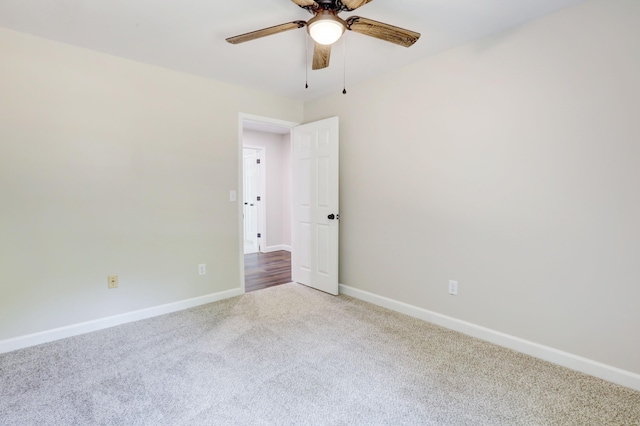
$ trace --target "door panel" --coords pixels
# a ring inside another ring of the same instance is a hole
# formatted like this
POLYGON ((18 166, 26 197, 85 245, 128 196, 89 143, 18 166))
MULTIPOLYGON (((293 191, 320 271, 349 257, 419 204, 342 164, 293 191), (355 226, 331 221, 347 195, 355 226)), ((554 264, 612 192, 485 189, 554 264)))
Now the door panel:
POLYGON ((295 281, 334 295, 338 295, 338 246, 339 224, 337 219, 339 210, 338 199, 338 157, 339 151, 338 128, 338 117, 332 118, 296 127, 293 131, 293 205, 292 276, 295 281), (335 215, 336 219, 328 219, 331 214, 335 215))
POLYGON ((244 254, 259 252, 259 241, 257 237, 258 231, 258 214, 257 199, 259 172, 257 161, 259 157, 258 151, 253 149, 243 149, 244 171, 244 206, 243 210, 244 214, 244 254))

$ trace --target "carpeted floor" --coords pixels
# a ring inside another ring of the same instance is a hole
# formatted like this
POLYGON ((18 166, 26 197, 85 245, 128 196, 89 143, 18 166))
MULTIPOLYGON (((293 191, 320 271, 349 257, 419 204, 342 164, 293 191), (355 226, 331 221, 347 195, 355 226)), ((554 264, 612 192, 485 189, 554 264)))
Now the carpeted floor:
POLYGON ((286 284, 185 311, 0 355, 0 425, 402 425, 640 425, 640 393, 344 296, 333 297, 296 284, 286 284))

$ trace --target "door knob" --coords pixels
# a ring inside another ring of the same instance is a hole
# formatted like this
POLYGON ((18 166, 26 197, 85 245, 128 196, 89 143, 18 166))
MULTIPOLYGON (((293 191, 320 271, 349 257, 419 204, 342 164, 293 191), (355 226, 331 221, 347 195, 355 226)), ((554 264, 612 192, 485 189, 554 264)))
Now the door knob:
POLYGON ((328 217, 329 220, 333 220, 335 219, 335 215, 333 214, 329 214, 328 217))

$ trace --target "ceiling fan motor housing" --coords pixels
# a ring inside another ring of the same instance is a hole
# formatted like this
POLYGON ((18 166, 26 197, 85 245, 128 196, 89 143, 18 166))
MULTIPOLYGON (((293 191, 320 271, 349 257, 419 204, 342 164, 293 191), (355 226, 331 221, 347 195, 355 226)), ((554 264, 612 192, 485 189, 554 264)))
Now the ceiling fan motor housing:
POLYGON ((347 6, 340 0, 316 0, 314 5, 310 5, 300 6, 306 9, 311 13, 314 14, 322 10, 326 10, 333 11, 337 13, 344 11, 350 11, 354 10, 347 6))
POLYGON ((335 11, 341 10, 340 7, 344 7, 344 6, 340 0, 316 0, 316 3, 318 3, 322 9, 327 10, 337 10, 335 11))

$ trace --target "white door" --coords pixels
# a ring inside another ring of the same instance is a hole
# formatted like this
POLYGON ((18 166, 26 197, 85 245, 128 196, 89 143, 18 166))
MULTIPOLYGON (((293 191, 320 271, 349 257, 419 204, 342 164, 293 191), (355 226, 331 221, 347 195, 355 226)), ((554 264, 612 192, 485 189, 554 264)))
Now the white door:
POLYGON ((244 206, 243 210, 244 216, 244 254, 255 253, 259 251, 257 194, 259 171, 257 162, 259 158, 258 151, 251 149, 243 149, 243 158, 244 162, 243 173, 243 180, 244 206))
POLYGON ((338 116, 328 119, 295 127, 293 131, 292 163, 293 169, 293 218, 292 241, 292 277, 294 281, 334 295, 338 295, 338 256, 339 214, 338 180, 339 170, 338 165, 339 147, 338 116))

